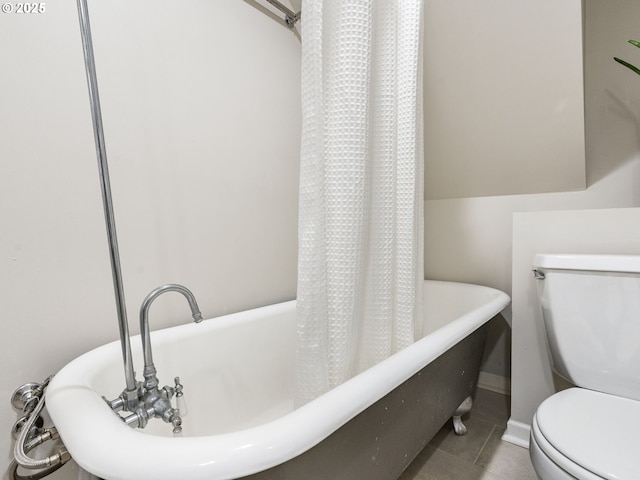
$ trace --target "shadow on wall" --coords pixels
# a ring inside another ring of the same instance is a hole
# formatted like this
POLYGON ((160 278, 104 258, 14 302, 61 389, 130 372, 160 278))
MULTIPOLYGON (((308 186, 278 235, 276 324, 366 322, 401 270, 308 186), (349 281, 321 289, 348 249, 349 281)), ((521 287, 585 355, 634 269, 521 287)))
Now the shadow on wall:
POLYGON ((511 329, 507 327, 507 322, 500 313, 494 317, 488 324, 487 336, 484 354, 481 366, 481 371, 500 377, 511 378, 511 329))
MULTIPOLYGON (((616 92, 606 89, 603 104, 599 106, 586 101, 586 108, 599 109, 601 131, 590 131, 587 137, 587 189, 628 163, 637 160, 640 150, 640 102, 622 98, 616 92), (613 123, 619 128, 612 128, 613 123)), ((640 81, 637 88, 640 93, 640 81)))
POLYGON ((619 57, 636 64, 640 62, 640 51, 627 43, 630 38, 640 37, 640 28, 637 23, 637 15, 640 11, 640 5, 634 0, 625 0, 604 4, 598 0, 585 0, 584 72, 585 96, 585 125, 587 161, 587 189, 612 173, 638 158, 640 150, 640 77, 614 61, 613 57, 619 57))

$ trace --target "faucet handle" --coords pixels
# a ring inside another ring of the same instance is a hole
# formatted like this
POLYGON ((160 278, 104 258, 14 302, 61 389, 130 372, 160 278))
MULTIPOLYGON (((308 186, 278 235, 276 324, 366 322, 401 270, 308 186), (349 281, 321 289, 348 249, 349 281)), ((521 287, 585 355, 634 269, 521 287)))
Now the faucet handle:
POLYGON ((184 388, 180 381, 179 377, 175 377, 174 381, 175 383, 176 408, 178 411, 180 416, 183 417, 187 415, 188 411, 186 401, 184 397, 183 388, 184 388))
POLYGON ((182 433, 182 420, 180 415, 179 412, 178 412, 171 416, 171 417, 170 421, 173 427, 173 431, 174 435, 177 435, 182 433))

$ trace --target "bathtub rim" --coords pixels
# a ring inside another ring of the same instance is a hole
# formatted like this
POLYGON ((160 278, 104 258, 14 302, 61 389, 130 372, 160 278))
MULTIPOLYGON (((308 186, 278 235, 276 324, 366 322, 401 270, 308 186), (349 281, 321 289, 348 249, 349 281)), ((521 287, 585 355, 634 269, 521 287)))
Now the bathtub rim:
MULTIPOLYGON (((461 340, 483 325, 506 307, 510 300, 507 294, 493 288, 465 283, 425 280, 431 282, 485 290, 491 300, 422 338, 406 348, 305 405, 281 417, 251 428, 223 434, 177 438, 149 435, 130 428, 109 411, 100 395, 91 389, 88 382, 89 373, 84 365, 88 355, 96 355, 95 361, 112 356, 115 350, 120 356, 119 341, 96 348, 72 361, 55 376, 47 392, 47 403, 50 414, 57 424, 61 437, 80 466, 93 474, 110 479, 144 478, 169 479, 179 477, 195 479, 230 478, 249 475, 280 464, 305 452, 329 436, 333 432, 408 379, 461 340), (77 429, 91 418, 63 406, 69 402, 86 405, 85 411, 101 410, 109 415, 96 415, 93 419, 89 434, 79 438, 69 435, 71 423, 77 429), (140 452, 133 447, 139 445, 141 435, 145 440, 145 450, 154 452, 154 456, 167 464, 152 473, 137 462, 140 452), (174 466, 170 460, 175 458, 177 441, 180 445, 181 462, 187 465, 174 466), (310 422, 309 419, 325 419, 321 422, 310 422), (108 432, 111 440, 102 437, 108 432), (103 452, 97 459, 95 451, 103 452), (216 459, 212 451, 220 452, 216 459), (402 369, 403 375, 395 374, 402 369)), ((244 315, 248 323, 263 310, 275 313, 296 308, 294 300, 215 318, 209 329, 223 328, 223 323, 238 321, 244 315)), ((170 335, 187 324, 155 332, 162 335, 170 335)))

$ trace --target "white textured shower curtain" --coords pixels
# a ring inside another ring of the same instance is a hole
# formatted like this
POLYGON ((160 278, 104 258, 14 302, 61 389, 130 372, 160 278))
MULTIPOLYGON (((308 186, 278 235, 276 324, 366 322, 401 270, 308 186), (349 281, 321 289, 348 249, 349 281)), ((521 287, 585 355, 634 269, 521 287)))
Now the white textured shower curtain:
POLYGON ((303 118, 301 160, 297 316, 297 405, 305 403, 413 342, 419 331, 423 289, 423 171, 421 81, 422 0, 304 0, 302 8, 302 104, 303 118))

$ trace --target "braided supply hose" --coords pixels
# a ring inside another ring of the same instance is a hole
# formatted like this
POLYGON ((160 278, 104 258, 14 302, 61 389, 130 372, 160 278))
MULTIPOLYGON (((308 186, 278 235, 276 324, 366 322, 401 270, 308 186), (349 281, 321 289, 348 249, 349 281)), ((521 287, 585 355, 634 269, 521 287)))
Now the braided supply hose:
POLYGON ((28 392, 28 401, 24 404, 25 421, 19 426, 19 434, 14 447, 14 458, 9 467, 9 478, 13 480, 38 480, 49 475, 58 469, 72 458, 64 446, 57 452, 45 458, 35 459, 27 455, 31 450, 48 441, 59 439, 56 427, 42 429, 34 426, 40 417, 43 408, 45 404, 44 392, 51 378, 50 376, 38 387, 28 392), (18 473, 18 467, 30 470, 40 470, 29 475, 22 475, 18 473))

